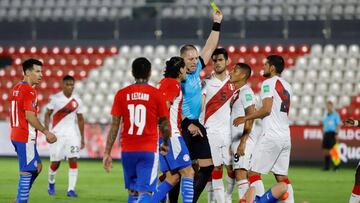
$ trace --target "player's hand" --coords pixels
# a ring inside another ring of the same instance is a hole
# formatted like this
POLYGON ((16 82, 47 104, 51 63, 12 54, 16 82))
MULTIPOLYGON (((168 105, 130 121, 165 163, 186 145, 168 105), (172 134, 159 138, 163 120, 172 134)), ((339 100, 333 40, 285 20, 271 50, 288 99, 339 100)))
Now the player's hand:
POLYGON ((234 119, 233 124, 236 128, 237 127, 241 124, 242 124, 246 122, 245 117, 236 117, 238 118, 234 119))
POLYGON ((355 122, 353 119, 346 119, 345 123, 344 121, 345 126, 350 126, 350 127, 354 126, 355 122))
POLYGON ((162 143, 160 146, 160 154, 162 154, 164 156, 168 153, 169 149, 170 148, 162 143))
POLYGON ((108 154, 104 154, 103 159, 103 166, 106 172, 109 173, 111 168, 112 168, 112 159, 110 155, 108 154))
POLYGON ((85 142, 83 138, 81 140, 81 144, 80 149, 84 149, 85 146, 85 142))
POLYGON ((57 141, 57 137, 52 133, 48 131, 45 131, 44 133, 46 137, 46 141, 51 144, 56 142, 57 141))
POLYGON ((217 10, 213 12, 213 21, 219 23, 221 23, 223 16, 221 11, 219 10, 217 10))
POLYGON ((237 154, 239 156, 244 156, 245 154, 245 146, 246 148, 245 142, 241 142, 243 143, 240 143, 237 149, 236 155, 237 154))
POLYGON ((194 124, 190 124, 188 127, 189 132, 194 136, 199 135, 202 137, 203 137, 203 134, 202 134, 200 129, 195 125, 194 124))

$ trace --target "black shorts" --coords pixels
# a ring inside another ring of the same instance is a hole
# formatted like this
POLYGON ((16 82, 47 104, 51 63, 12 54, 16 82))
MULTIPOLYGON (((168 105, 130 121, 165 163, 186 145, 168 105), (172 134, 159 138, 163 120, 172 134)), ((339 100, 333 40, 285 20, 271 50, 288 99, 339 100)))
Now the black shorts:
POLYGON ((212 158, 211 154, 210 147, 207 136, 206 130, 204 126, 200 124, 198 120, 191 120, 191 123, 199 127, 203 135, 203 138, 199 135, 193 136, 188 130, 185 126, 182 125, 182 135, 183 137, 190 154, 190 156, 192 160, 199 159, 210 159, 212 158))
POLYGON ((334 132, 327 132, 325 133, 324 134, 322 144, 322 148, 325 149, 329 149, 333 148, 333 147, 336 143, 336 137, 335 139, 336 133, 334 132))

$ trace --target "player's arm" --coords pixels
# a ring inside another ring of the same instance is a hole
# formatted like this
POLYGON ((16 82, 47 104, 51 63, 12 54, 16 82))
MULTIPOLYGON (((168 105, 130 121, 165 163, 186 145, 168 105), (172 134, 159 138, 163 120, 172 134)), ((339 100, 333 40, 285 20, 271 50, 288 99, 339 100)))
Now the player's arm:
POLYGON ((81 147, 79 148, 83 149, 85 147, 84 132, 84 123, 85 123, 84 119, 83 114, 79 113, 77 113, 77 117, 78 125, 80 133, 81 139, 81 147))
POLYGON ((205 64, 207 64, 210 59, 213 52, 216 48, 218 44, 220 33, 220 27, 223 16, 220 10, 216 10, 213 14, 213 25, 212 30, 202 50, 201 56, 205 64))
POLYGON ((159 129, 162 135, 163 141, 163 142, 160 147, 160 153, 164 155, 166 155, 166 154, 168 151, 169 140, 171 131, 170 129, 170 125, 168 117, 160 117, 159 120, 159 129))
MULTIPOLYGON (((246 142, 250 135, 252 128, 253 124, 253 120, 247 120, 244 125, 244 129, 243 134, 240 139, 241 141, 237 149, 237 152, 238 156, 241 156, 245 155, 246 142)), ((250 105, 252 106, 248 106, 245 110, 245 116, 253 114, 255 111, 255 105, 250 105)), ((235 120, 234 123, 236 120, 235 118, 235 120)))
POLYGON ((103 166, 106 172, 110 172, 110 168, 112 167, 112 159, 110 155, 111 154, 111 150, 118 134, 119 129, 121 122, 122 117, 120 116, 112 116, 112 119, 111 128, 109 132, 107 137, 105 150, 103 160, 103 166))
POLYGON ((38 119, 34 111, 26 110, 25 111, 25 115, 26 119, 30 125, 34 127, 36 129, 42 132, 46 137, 47 142, 52 143, 56 142, 57 138, 56 137, 53 133, 49 132, 49 130, 41 124, 41 123, 38 119))
POLYGON ((202 99, 201 112, 203 112, 205 108, 206 96, 205 94, 202 94, 202 99))
POLYGON ((244 122, 249 121, 247 120, 252 120, 265 117, 269 115, 270 115, 273 103, 273 99, 272 97, 268 97, 262 100, 262 106, 258 111, 254 111, 254 113, 247 115, 244 118, 244 122))
POLYGON ((53 110, 51 109, 47 109, 47 110, 44 116, 44 122, 45 128, 49 130, 49 126, 51 114, 53 113, 53 110))

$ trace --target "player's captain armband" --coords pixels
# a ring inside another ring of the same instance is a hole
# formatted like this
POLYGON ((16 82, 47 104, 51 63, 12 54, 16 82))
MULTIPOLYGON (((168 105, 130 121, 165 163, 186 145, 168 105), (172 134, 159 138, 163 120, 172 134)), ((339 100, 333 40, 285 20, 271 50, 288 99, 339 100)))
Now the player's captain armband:
POLYGON ((263 85, 263 92, 265 93, 270 92, 270 88, 269 85, 265 85, 264 87, 263 85))
POLYGON ((219 9, 213 0, 210 4, 211 8, 215 11, 219 11, 219 9))
POLYGON ((252 97, 253 98, 251 94, 246 94, 245 97, 246 101, 252 101, 252 97))

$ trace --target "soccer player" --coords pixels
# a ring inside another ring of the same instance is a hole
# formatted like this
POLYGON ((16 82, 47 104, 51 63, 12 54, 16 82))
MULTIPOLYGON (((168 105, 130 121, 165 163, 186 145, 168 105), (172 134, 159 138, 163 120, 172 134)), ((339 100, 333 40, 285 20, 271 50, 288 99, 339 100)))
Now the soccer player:
MULTIPOLYGON (((180 50, 180 56, 184 59, 187 70, 186 80, 181 83, 181 87, 184 99, 182 107, 184 119, 181 124, 184 139, 190 153, 191 159, 198 161, 199 169, 194 184, 194 197, 193 202, 197 202, 198 199, 212 173, 213 167, 210 148, 205 129, 199 122, 199 118, 201 110, 202 100, 202 94, 200 76, 201 71, 211 58, 212 53, 216 48, 219 40, 221 21, 223 16, 221 12, 218 10, 213 13, 213 25, 212 30, 202 51, 200 58, 196 47, 193 45, 185 45, 180 50)), ((177 196, 175 201, 170 199, 171 202, 177 202, 177 196)))
POLYGON ((37 131, 41 131, 46 137, 47 142, 52 143, 56 142, 57 139, 55 135, 47 130, 40 122, 37 117, 38 110, 37 99, 37 93, 34 86, 40 83, 42 76, 42 63, 35 59, 28 59, 22 63, 24 77, 22 81, 14 86, 11 92, 10 100, 11 104, 10 114, 11 136, 11 140, 18 157, 20 178, 18 185, 18 190, 16 199, 16 203, 27 203, 28 201, 30 190, 35 180, 41 171, 42 167, 41 161, 36 146, 37 131))
POLYGON ((120 123, 122 127, 121 134, 121 155, 124 173, 125 187, 129 191, 128 202, 151 202, 151 193, 156 190, 158 164, 159 160, 158 147, 159 137, 158 126, 162 135, 163 141, 160 147, 160 152, 165 155, 168 149, 168 143, 170 132, 170 128, 167 115, 168 113, 163 96, 159 90, 149 85, 148 81, 151 75, 151 63, 145 58, 141 57, 135 59, 132 64, 132 73, 135 79, 135 83, 120 90, 116 93, 111 113, 112 115, 112 121, 111 128, 108 135, 103 160, 103 165, 106 172, 109 172, 112 165, 111 150, 118 133, 120 123))
POLYGON ((201 115, 202 121, 206 129, 211 151, 212 160, 214 165, 214 169, 212 173, 212 188, 215 200, 220 203, 231 202, 231 195, 234 187, 235 175, 231 166, 231 156, 229 152, 231 144, 230 113, 230 99, 235 89, 233 84, 230 81, 226 69, 230 62, 228 59, 228 54, 225 48, 216 48, 212 55, 212 64, 214 72, 211 76, 203 81, 203 110, 201 115), (222 166, 225 165, 227 170, 227 187, 226 194, 222 178, 222 166))
MULTIPOLYGON (((355 178, 355 182, 353 188, 352 193, 349 200, 349 203, 359 203, 360 201, 360 161, 359 163, 356 170, 355 178)), ((358 120, 351 119, 347 119, 345 122, 345 126, 358 127, 360 127, 360 121, 358 120)))
POLYGON ((287 184, 283 182, 279 182, 270 189, 263 195, 261 196, 257 196, 256 193, 256 188, 253 186, 252 186, 247 190, 245 194, 245 198, 238 202, 241 203, 276 203, 282 198, 284 194, 286 194, 288 187, 287 189, 287 184))
POLYGON ((271 55, 266 58, 266 61, 264 67, 264 77, 268 78, 262 84, 260 96, 262 100, 262 107, 252 114, 237 119, 237 123, 239 124, 258 118, 262 118, 263 133, 259 138, 257 142, 252 156, 252 160, 250 168, 249 177, 250 185, 255 187, 258 196, 262 196, 264 192, 264 187, 261 178, 261 174, 266 174, 270 171, 272 171, 277 181, 287 183, 288 187, 288 198, 284 201, 287 203, 293 203, 294 201, 293 189, 288 178, 288 171, 290 158, 291 142, 288 113, 290 106, 290 99, 292 95, 292 89, 289 83, 280 77, 285 65, 283 58, 278 55, 271 55))
MULTIPOLYGON (((327 171, 328 170, 330 169, 330 165, 331 161, 330 151, 334 146, 336 143, 336 135, 338 134, 341 124, 341 120, 339 115, 335 110, 332 101, 328 101, 326 105, 328 111, 324 113, 323 122, 322 120, 324 133, 323 138, 322 146, 324 157, 324 166, 323 170, 327 171)), ((334 170, 338 170, 338 166, 334 166, 334 170)))
POLYGON ((230 105, 231 109, 231 117, 232 125, 231 130, 232 144, 231 148, 233 156, 233 168, 235 171, 235 175, 238 188, 238 196, 239 200, 244 197, 245 193, 249 187, 247 175, 250 168, 250 162, 251 156, 253 152, 256 141, 256 136, 252 132, 253 125, 253 121, 251 120, 246 121, 245 124, 241 124, 237 121, 239 117, 247 116, 255 112, 255 96, 253 91, 249 85, 247 84, 248 80, 251 75, 251 69, 249 65, 244 63, 236 63, 230 73, 230 80, 235 86, 236 90, 233 95, 231 101, 230 105))
MULTIPOLYGON (((192 168, 192 164, 188 150, 182 137, 180 127, 182 118, 181 117, 181 112, 182 108, 181 106, 183 99, 180 86, 180 82, 185 79, 186 71, 184 60, 180 57, 172 57, 166 63, 164 77, 159 84, 159 88, 166 100, 166 103, 169 110, 169 117, 171 129, 171 136, 169 142, 169 151, 165 156, 160 154, 160 169, 166 176, 166 180, 164 181, 158 186, 157 191, 154 195, 154 202, 158 202, 166 197, 166 195, 180 180, 179 173, 181 176, 181 187, 183 202, 192 203, 193 197, 193 182, 194 172, 192 168)), ((160 144, 162 143, 162 139, 160 137, 160 144)))
POLYGON ((72 197, 77 197, 77 193, 75 191, 75 187, 77 180, 78 173, 77 160, 80 156, 79 151, 84 148, 84 128, 83 105, 80 99, 72 94, 74 89, 75 79, 71 76, 68 75, 63 78, 63 90, 60 92, 51 96, 48 104, 46 108, 47 110, 45 114, 45 127, 55 134, 56 134, 58 139, 56 143, 50 145, 50 163, 48 175, 48 191, 49 195, 55 195, 55 177, 61 161, 66 157, 68 160, 69 164, 68 185, 67 196, 72 197), (80 137, 78 133, 78 132, 80 132, 80 137))

